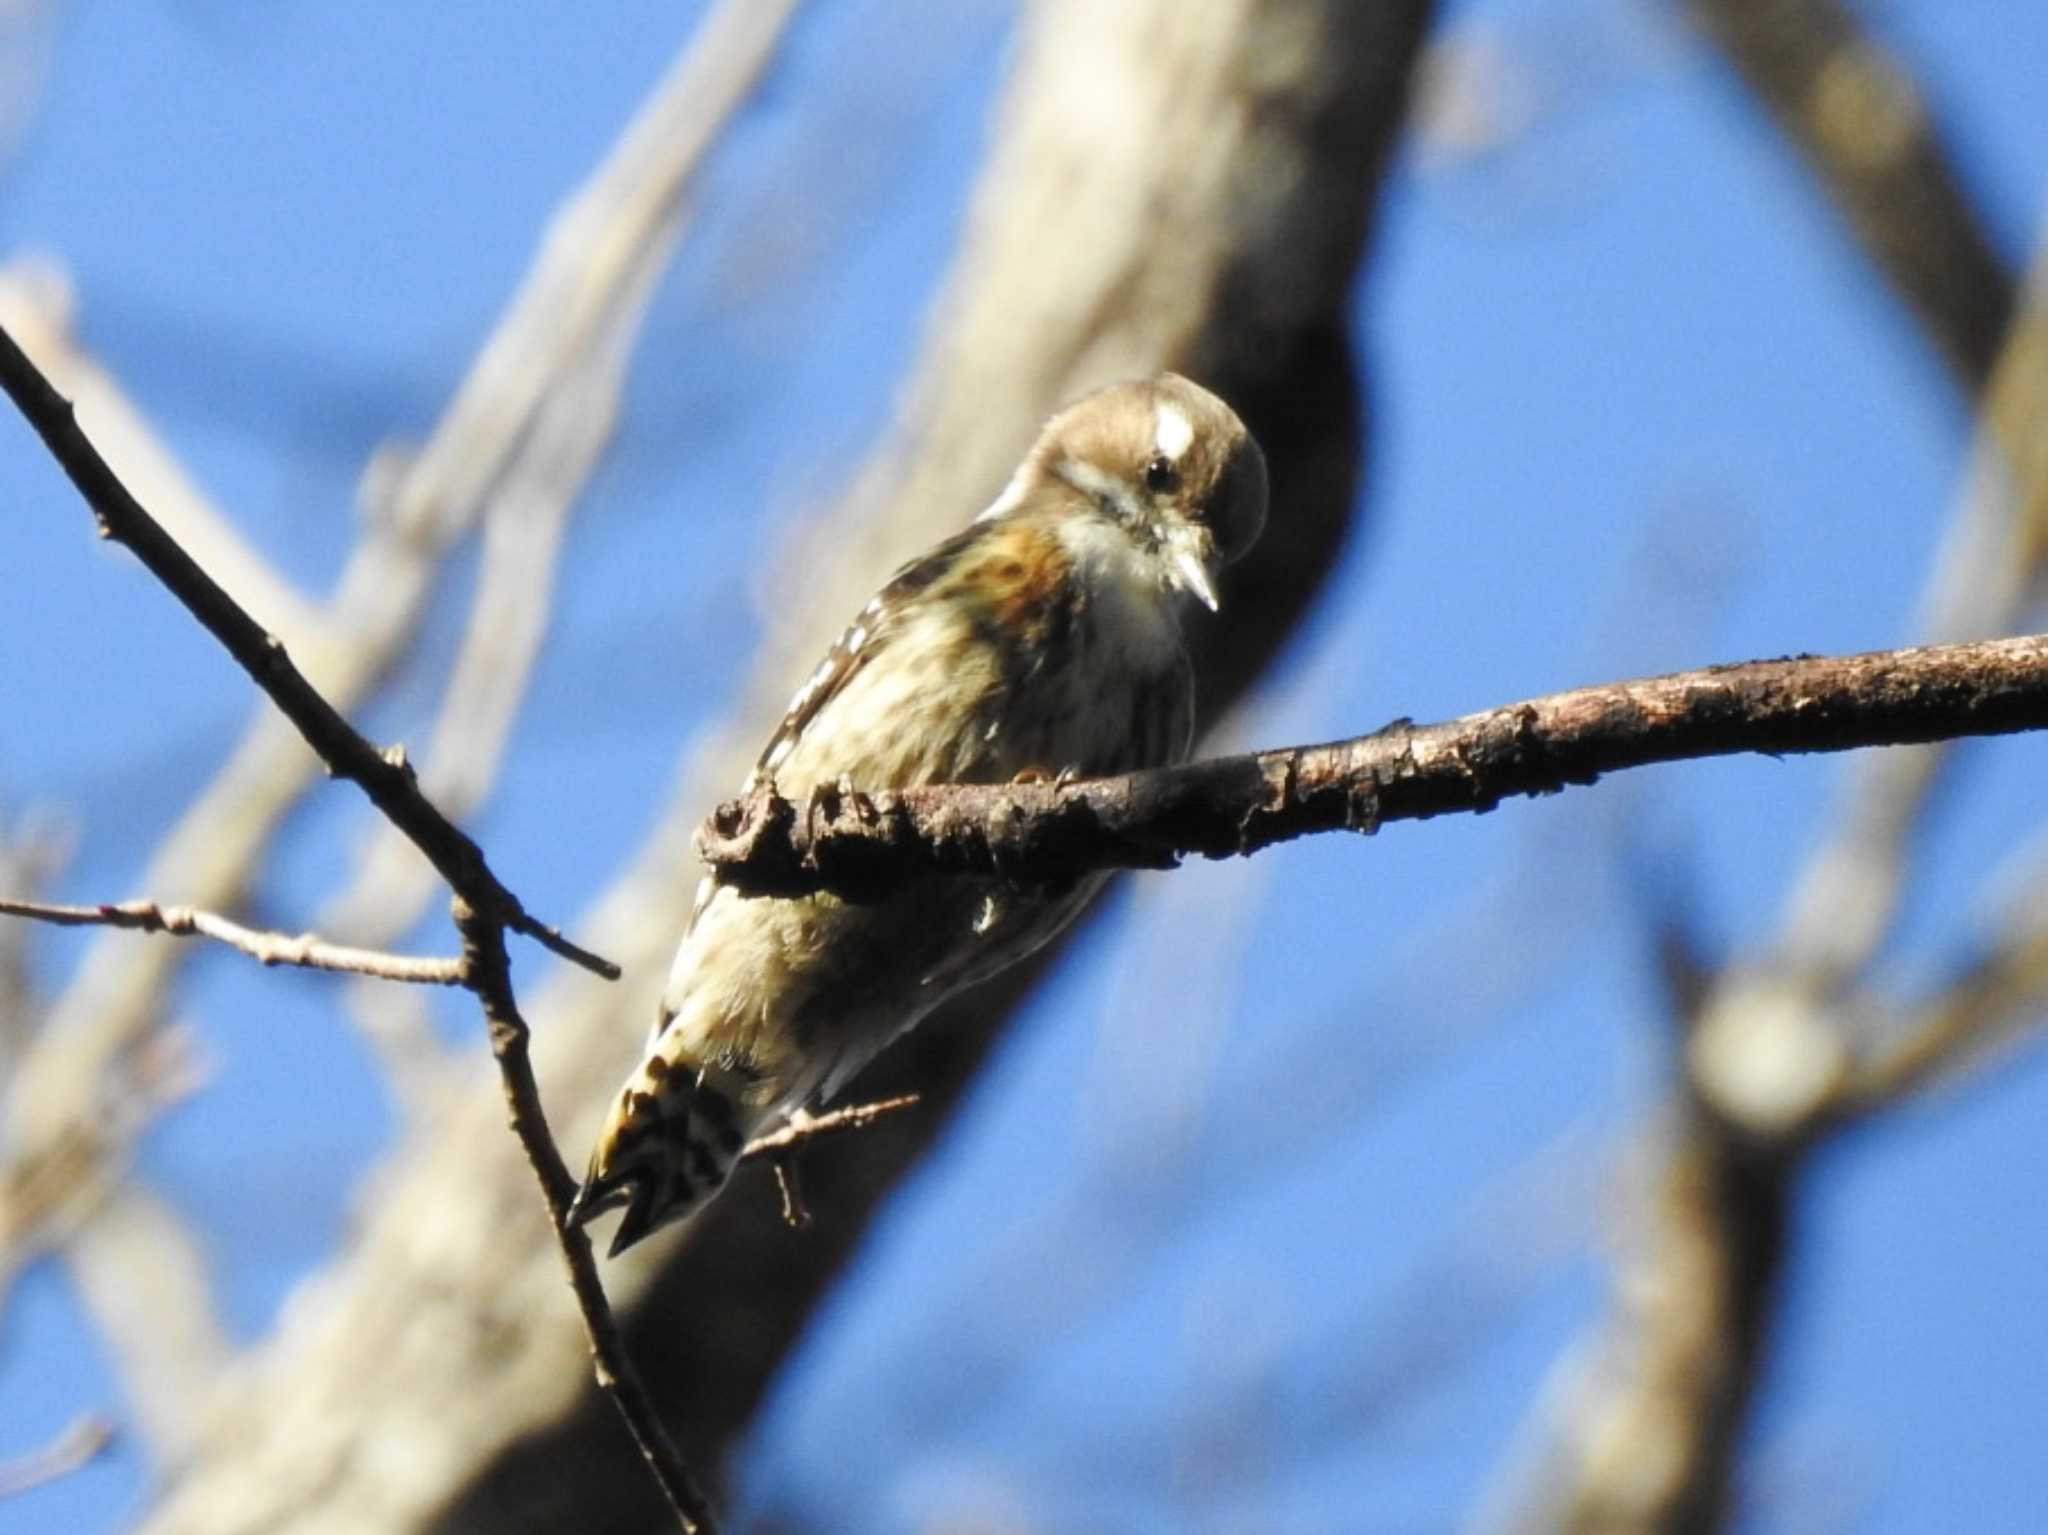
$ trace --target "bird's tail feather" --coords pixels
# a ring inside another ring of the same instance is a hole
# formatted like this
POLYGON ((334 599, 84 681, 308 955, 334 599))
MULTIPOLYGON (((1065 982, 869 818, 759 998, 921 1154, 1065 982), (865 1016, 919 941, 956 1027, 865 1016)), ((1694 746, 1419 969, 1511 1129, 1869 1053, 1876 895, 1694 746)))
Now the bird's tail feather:
POLYGON ((581 1226, 606 1210, 623 1206, 624 1213, 608 1251, 614 1258, 658 1228, 690 1216, 722 1188, 743 1149, 752 1124, 743 1107, 744 1080, 720 1067, 653 1053, 647 1058, 613 1105, 595 1145, 586 1177, 567 1214, 568 1224, 581 1226))

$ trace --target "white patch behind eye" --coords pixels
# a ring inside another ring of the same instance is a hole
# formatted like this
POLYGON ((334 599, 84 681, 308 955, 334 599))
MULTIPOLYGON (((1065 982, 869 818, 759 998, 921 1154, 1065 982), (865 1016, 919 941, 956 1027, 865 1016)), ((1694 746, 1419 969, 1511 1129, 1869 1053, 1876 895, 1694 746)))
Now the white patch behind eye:
POLYGON ((1175 404, 1162 400, 1155 405, 1155 444, 1158 452, 1170 461, 1177 462, 1192 443, 1194 432, 1193 426, 1186 414, 1175 404))
POLYGON ((975 517, 977 522, 986 521, 1000 517, 1015 509, 1024 501, 1029 487, 1029 482, 1025 469, 1020 468, 1013 476, 996 500, 975 517))

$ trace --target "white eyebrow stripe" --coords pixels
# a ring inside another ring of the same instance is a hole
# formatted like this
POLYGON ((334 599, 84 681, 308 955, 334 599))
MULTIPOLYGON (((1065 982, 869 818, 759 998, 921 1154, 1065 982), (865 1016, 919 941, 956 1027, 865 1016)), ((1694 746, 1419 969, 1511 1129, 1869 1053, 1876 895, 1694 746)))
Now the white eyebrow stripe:
POLYGON ((1094 464, 1068 455, 1061 457, 1054 466, 1054 474, 1095 501, 1111 503, 1121 515, 1133 521, 1142 520, 1142 508, 1131 486, 1125 481, 1106 472, 1094 464))
POLYGON ((1155 407, 1155 444, 1158 452, 1170 461, 1177 462, 1193 442, 1194 430, 1188 416, 1176 405, 1169 401, 1159 400, 1155 407))

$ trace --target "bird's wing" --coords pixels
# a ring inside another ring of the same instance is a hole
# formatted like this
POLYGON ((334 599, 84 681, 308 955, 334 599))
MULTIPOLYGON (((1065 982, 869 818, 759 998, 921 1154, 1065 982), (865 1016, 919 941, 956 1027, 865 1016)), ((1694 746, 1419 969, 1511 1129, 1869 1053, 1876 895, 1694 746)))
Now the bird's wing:
MULTIPOLYGON (((946 573, 957 566, 962 552, 986 534, 978 523, 950 537, 897 571, 832 645, 803 686, 798 690, 742 786, 742 798, 770 779, 822 710, 841 694, 877 650, 877 638, 946 573)), ((700 884, 684 934, 689 934, 720 887, 714 877, 706 877, 700 884)), ((666 1022, 666 1009, 654 1025, 657 1034, 666 1022)))
POLYGON ((986 530, 977 524, 951 537, 897 571, 840 636, 792 699, 784 716, 769 739, 742 789, 743 796, 770 779, 818 714, 838 695, 866 664, 884 627, 901 617, 904 609, 958 563, 961 552, 982 537, 986 530))

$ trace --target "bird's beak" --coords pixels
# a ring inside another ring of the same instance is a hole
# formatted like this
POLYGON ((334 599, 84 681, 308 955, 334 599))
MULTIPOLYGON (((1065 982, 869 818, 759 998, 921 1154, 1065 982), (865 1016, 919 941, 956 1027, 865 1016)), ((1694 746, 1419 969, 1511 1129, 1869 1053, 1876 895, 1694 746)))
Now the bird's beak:
POLYGON ((1193 524, 1184 524, 1167 532, 1165 553, 1168 561, 1169 578, 1177 585, 1194 596, 1213 612, 1218 611, 1220 604, 1209 567, 1214 545, 1213 535, 1206 528, 1193 524))

